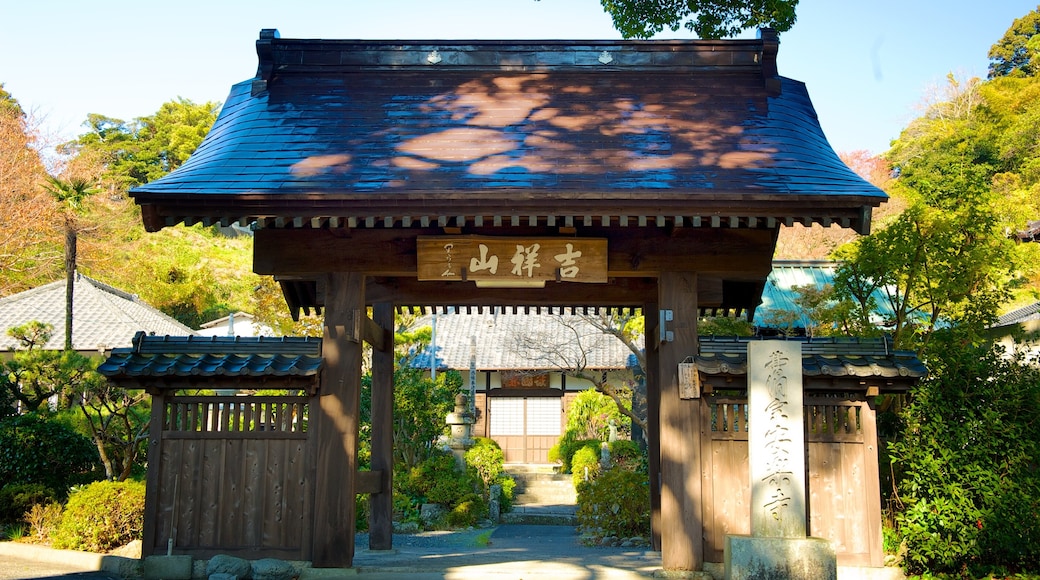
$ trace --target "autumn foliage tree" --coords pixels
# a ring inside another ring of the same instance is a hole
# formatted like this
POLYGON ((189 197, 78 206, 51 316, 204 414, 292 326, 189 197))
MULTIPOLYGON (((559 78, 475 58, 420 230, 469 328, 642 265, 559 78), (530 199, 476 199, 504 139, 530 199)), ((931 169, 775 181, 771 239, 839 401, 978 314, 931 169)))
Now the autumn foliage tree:
POLYGON ((47 194, 40 186, 47 174, 36 147, 37 139, 32 121, 14 97, 4 90, 0 83, 0 273, 0 296, 27 289, 40 283, 50 281, 60 271, 61 241, 60 234, 48 225, 55 223, 56 209, 47 194))

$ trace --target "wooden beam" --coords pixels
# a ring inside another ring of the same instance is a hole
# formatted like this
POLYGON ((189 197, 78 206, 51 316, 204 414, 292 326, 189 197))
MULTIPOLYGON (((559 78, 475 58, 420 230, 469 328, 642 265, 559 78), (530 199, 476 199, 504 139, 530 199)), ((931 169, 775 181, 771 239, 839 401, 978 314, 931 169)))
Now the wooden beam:
POLYGON ((616 279, 607 284, 578 284, 547 282, 544 288, 522 288, 518 289, 500 288, 477 288, 473 282, 420 282, 413 278, 399 277, 394 278, 380 277, 370 279, 366 289, 366 301, 371 304, 387 301, 403 305, 446 306, 456 305, 469 306, 500 304, 539 306, 560 305, 605 306, 639 306, 656 289, 652 279, 631 278, 616 279))
MULTIPOLYGON (((766 277, 770 271, 776 232, 771 230, 678 228, 669 230, 653 228, 616 229, 593 227, 579 229, 581 237, 607 238, 608 242, 607 255, 607 277, 655 277, 662 272, 673 271, 679 266, 703 274, 726 274, 729 279, 766 277)), ((260 274, 291 276, 316 275, 327 271, 361 272, 367 275, 392 277, 417 276, 417 236, 439 236, 439 229, 414 229, 298 230, 262 229, 254 233, 254 271, 260 274)), ((467 228, 466 234, 493 236, 539 236, 554 235, 553 231, 538 227, 494 228, 467 228)))
POLYGON ((663 311, 672 310, 672 321, 665 324, 672 334, 658 348, 658 379, 660 383, 660 444, 662 565, 665 570, 698 571, 703 566, 703 507, 701 503, 702 473, 700 410, 701 399, 681 399, 677 366, 687 357, 697 353, 697 274, 690 272, 667 272, 660 275, 658 307, 663 311))
POLYGON ((393 342, 392 323, 386 329, 372 319, 365 316, 362 321, 362 331, 365 342, 372 346, 375 351, 384 352, 392 351, 393 347, 393 342))
MULTIPOLYGON (((372 354, 372 384, 370 410, 371 422, 371 469, 384 472, 385 476, 369 498, 369 550, 392 550, 393 512, 392 484, 393 480, 393 445, 394 357, 391 337, 390 348, 380 351, 375 349, 372 354)), ((392 302, 378 302, 373 307, 374 324, 389 333, 394 323, 394 310, 392 302)))
POLYGON ((356 472, 355 483, 355 494, 379 494, 383 488, 384 470, 370 470, 368 471, 360 471, 356 472))
POLYGON ((356 313, 364 309, 365 278, 359 273, 334 273, 328 275, 325 284, 329 290, 326 297, 324 336, 322 346, 324 362, 317 408, 311 415, 316 438, 313 543, 311 559, 315 567, 351 567, 355 548, 355 492, 357 465, 361 367, 363 346, 356 336, 356 313))
MULTIPOLYGON (((660 413, 660 379, 658 349, 651 346, 645 349, 646 362, 645 375, 647 394, 647 427, 648 467, 650 482, 651 516, 651 543, 654 551, 661 551, 661 508, 660 413)), ((657 336, 660 318, 655 296, 654 301, 643 305, 645 336, 657 336)))

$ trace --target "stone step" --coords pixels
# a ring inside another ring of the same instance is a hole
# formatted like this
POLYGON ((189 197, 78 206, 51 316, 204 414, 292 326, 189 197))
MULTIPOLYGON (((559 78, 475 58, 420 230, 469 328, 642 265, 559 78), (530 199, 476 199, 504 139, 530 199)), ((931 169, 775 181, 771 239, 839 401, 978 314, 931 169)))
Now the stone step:
POLYGON ((506 471, 513 477, 517 484, 514 493, 514 505, 548 505, 552 504, 571 505, 576 504, 576 495, 571 476, 567 474, 560 474, 550 470, 527 467, 522 469, 515 466, 508 466, 506 471))

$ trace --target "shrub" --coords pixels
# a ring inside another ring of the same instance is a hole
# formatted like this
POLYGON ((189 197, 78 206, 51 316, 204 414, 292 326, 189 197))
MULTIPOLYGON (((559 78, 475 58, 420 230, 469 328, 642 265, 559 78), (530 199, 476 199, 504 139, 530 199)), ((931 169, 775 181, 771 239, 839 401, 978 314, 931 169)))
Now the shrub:
POLYGON ((607 440, 609 433, 609 426, 612 421, 619 430, 626 431, 630 430, 631 419, 621 413, 613 399, 601 393, 594 388, 589 388, 578 394, 569 407, 566 420, 565 432, 574 434, 574 438, 607 440))
POLYGON ((513 494, 516 484, 515 480, 504 471, 504 454, 497 442, 490 438, 477 437, 474 442, 474 446, 465 452, 465 460, 469 469, 473 470, 477 477, 483 484, 483 495, 485 500, 490 500, 490 486, 497 484, 501 486, 500 508, 504 511, 509 511, 512 506, 513 494))
POLYGON ((76 489, 71 493, 59 526, 52 539, 54 548, 83 550, 103 553, 124 545, 133 540, 142 538, 145 486, 143 482, 127 481, 121 482, 101 481, 76 489))
POLYGON ((96 480, 100 474, 99 454, 90 439, 79 434, 65 423, 31 413, 0 420, 0 480, 9 483, 39 483, 56 492, 60 499, 65 497, 70 486, 96 480))
POLYGON ((600 447, 601 441, 597 439, 575 439, 572 432, 566 432, 553 447, 549 450, 548 455, 549 461, 560 462, 560 472, 565 473, 573 473, 572 459, 577 451, 585 447, 591 447, 595 449, 598 454, 600 447))
POLYGON ((57 495, 53 490, 40 483, 17 483, 3 486, 0 490, 0 524, 28 523, 25 519, 25 514, 36 504, 49 504, 57 501, 57 495))
POLYGON ((35 538, 39 541, 43 541, 52 536, 57 529, 61 522, 63 511, 62 505, 57 503, 44 504, 34 504, 25 516, 25 520, 29 525, 35 538))
POLYGON ((480 494, 483 484, 473 471, 461 472, 457 469, 454 456, 450 452, 439 451, 416 467, 410 470, 400 483, 400 491, 409 498, 409 505, 405 510, 418 515, 418 508, 424 503, 434 503, 445 507, 448 512, 446 520, 448 524, 465 526, 472 525, 477 519, 487 516, 487 502, 480 494))
POLYGON ((485 499, 478 494, 472 493, 461 498, 456 504, 447 514, 447 522, 449 526, 456 527, 465 527, 475 525, 479 519, 486 517, 488 510, 488 505, 485 499))
POLYGON ((579 488, 586 480, 591 481, 598 476, 601 468, 600 459, 600 450, 596 447, 590 445, 586 445, 578 450, 574 455, 572 461, 572 476, 575 487, 579 488))
POLYGON ((890 444, 893 465, 897 470, 897 492, 903 508, 895 517, 906 551, 903 564, 909 573, 948 573, 984 576, 991 571, 1040 571, 1040 524, 1037 515, 1040 504, 1040 476, 1035 458, 1040 457, 1040 370, 999 356, 996 352, 934 338, 935 348, 928 360, 930 375, 916 387, 911 403, 904 410, 905 428, 900 439, 890 444))
POLYGON ((648 536, 650 532, 650 495, 648 479, 645 474, 619 469, 611 469, 579 488, 577 514, 578 524, 587 531, 600 536, 611 535, 621 537, 648 536))
POLYGON ((644 474, 648 474, 648 466, 647 455, 637 442, 629 440, 617 440, 609 443, 609 449, 612 465, 625 470, 632 471, 636 471, 644 474))

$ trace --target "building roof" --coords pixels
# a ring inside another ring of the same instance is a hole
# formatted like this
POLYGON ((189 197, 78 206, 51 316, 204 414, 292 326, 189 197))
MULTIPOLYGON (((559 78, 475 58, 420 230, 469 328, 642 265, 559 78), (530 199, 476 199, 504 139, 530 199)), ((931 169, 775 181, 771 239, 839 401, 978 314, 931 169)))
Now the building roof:
MULTIPOLYGON (((195 331, 143 302, 136 296, 77 273, 74 283, 73 306, 73 349, 80 351, 96 351, 131 346, 133 338, 138 332, 160 335, 193 335, 195 331)), ((13 350, 20 347, 18 341, 7 335, 6 330, 34 320, 53 325, 53 335, 43 348, 53 350, 64 349, 66 294, 66 282, 61 280, 0 299, 0 350, 13 350)))
MULTIPOLYGON (((775 260, 762 292, 761 303, 755 310, 756 325, 763 327, 774 327, 788 324, 783 315, 794 313, 798 316, 789 324, 795 328, 805 329, 813 323, 797 303, 799 294, 795 287, 804 286, 822 289, 826 286, 833 286, 836 273, 841 264, 839 262, 819 260, 775 260)), ((890 303, 885 297, 883 288, 878 288, 873 295, 878 326, 884 326, 888 320, 895 320, 895 315, 890 303)))
MULTIPOLYGON (((886 338, 788 338, 802 342, 803 377, 812 378, 867 378, 884 379, 891 385, 900 385, 904 388, 928 375, 927 369, 914 352, 894 350, 886 338)), ((700 337, 698 354, 693 361, 701 373, 713 376, 747 376, 747 346, 750 341, 761 339, 747 337, 700 337)))
POLYGON ((304 379, 309 385, 315 381, 322 364, 320 338, 308 337, 245 337, 151 336, 140 333, 133 338, 133 347, 114 350, 106 361, 99 366, 98 372, 109 378, 131 386, 165 386, 157 383, 165 381, 167 386, 182 383, 194 383, 198 385, 233 381, 237 379, 276 379, 281 378, 304 379))
POLYGON ((743 228, 780 220, 843 225, 867 232, 871 208, 887 197, 844 165, 824 137, 804 84, 776 74, 776 34, 766 29, 758 40, 626 41, 388 41, 280 39, 276 31, 264 30, 258 42, 258 76, 234 86, 215 125, 193 156, 175 172, 131 191, 150 230, 179 223, 258 223, 259 227, 405 227, 429 223, 462 225, 522 218, 527 222, 632 223, 654 226, 738 224, 743 228))
POLYGON ((1014 310, 999 316, 993 327, 1002 327, 1020 324, 1030 321, 1040 321, 1040 301, 1014 310))
POLYGON ((617 338, 605 334, 580 315, 570 314, 515 314, 500 308, 490 308, 482 314, 453 313, 424 316, 417 321, 416 326, 435 326, 435 343, 417 355, 411 364, 418 368, 430 368, 436 361, 437 369, 470 369, 471 352, 476 358, 476 369, 481 370, 552 370, 581 368, 596 369, 624 369, 630 366, 631 351, 617 338))

